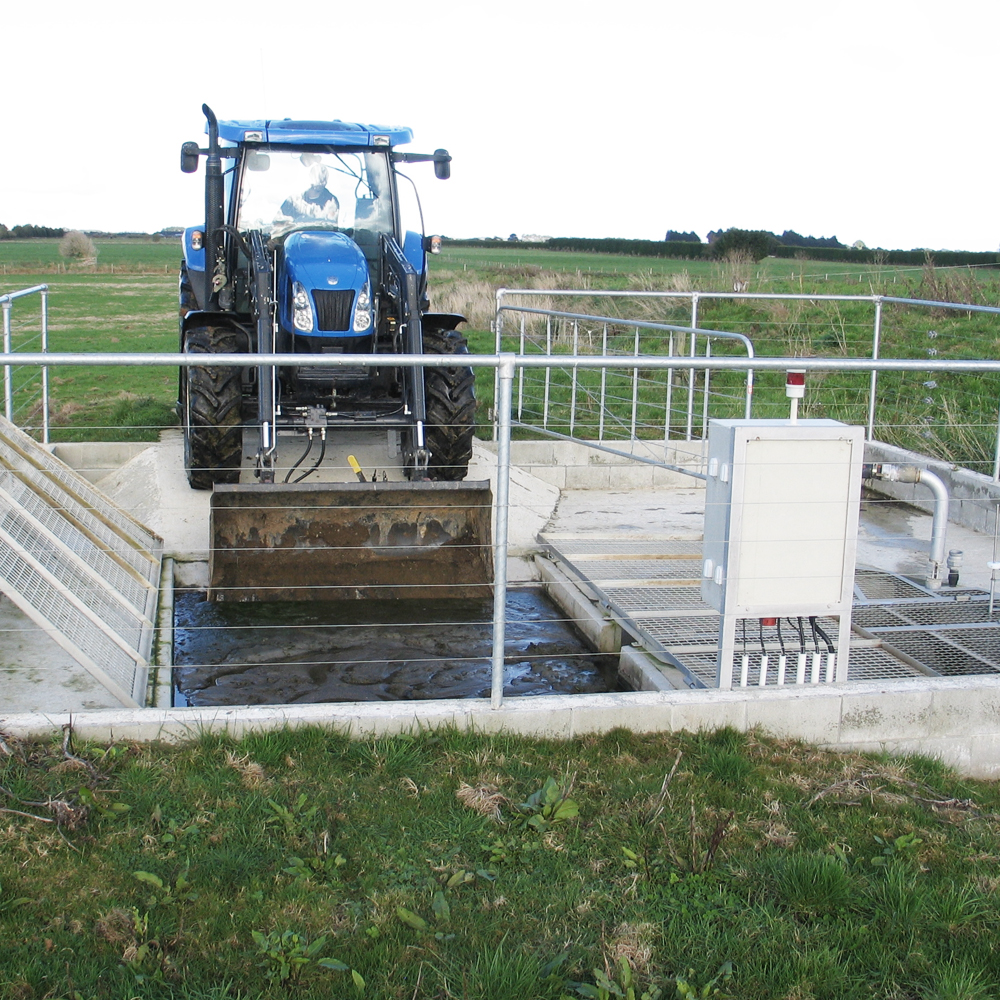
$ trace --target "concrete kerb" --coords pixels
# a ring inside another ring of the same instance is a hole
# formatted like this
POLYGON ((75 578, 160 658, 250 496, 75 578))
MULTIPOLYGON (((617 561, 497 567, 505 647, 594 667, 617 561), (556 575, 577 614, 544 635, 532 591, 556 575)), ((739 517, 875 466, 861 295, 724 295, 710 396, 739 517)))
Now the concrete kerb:
POLYGON ((906 679, 888 684, 863 682, 803 688, 637 692, 596 695, 561 695, 506 699, 501 709, 492 711, 488 700, 400 702, 243 707, 103 710, 64 714, 37 713, 0 717, 0 730, 21 738, 49 738, 71 723, 78 738, 102 741, 186 741, 207 733, 227 733, 235 738, 251 731, 321 725, 359 739, 448 727, 485 733, 503 732, 553 738, 571 738, 625 727, 640 733, 713 729, 726 725, 744 731, 755 728, 780 736, 816 743, 826 749, 842 751, 870 750, 933 755, 971 777, 1000 777, 1000 677, 906 679))

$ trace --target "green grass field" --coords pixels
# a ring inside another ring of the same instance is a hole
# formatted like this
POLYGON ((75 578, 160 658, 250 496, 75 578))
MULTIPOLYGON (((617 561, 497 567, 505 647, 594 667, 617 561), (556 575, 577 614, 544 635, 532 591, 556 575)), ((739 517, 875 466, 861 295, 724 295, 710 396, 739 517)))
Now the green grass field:
POLYGON ((827 753, 803 744, 734 732, 638 736, 623 730, 565 742, 441 732, 357 742, 319 730, 260 734, 235 742, 207 737, 180 748, 121 743, 80 748, 78 758, 64 758, 59 745, 17 746, 0 759, 0 995, 11 1000, 253 1000, 286 996, 391 1000, 553 1000, 582 997, 772 1000, 994 1000, 999 995, 995 944, 1000 925, 1000 792, 996 783, 962 780, 932 759, 827 753))
MULTIPOLYGON (((738 264, 519 249, 515 251, 448 247, 430 262, 432 309, 464 313, 469 319, 467 332, 472 352, 493 353, 495 336, 490 332, 497 288, 600 289, 730 291, 738 278, 752 292, 809 294, 890 295, 995 304, 1000 300, 997 270, 876 267, 768 258, 758 263, 738 264)), ((50 285, 51 347, 60 351, 172 351, 176 349, 176 271, 181 253, 173 241, 100 240, 96 269, 69 265, 58 256, 57 240, 0 241, 3 292, 45 281, 50 285)), ((987 472, 992 466, 1000 382, 993 377, 881 375, 876 437, 987 472)), ((53 438, 154 439, 158 427, 175 421, 176 371, 143 368, 66 370, 52 374, 53 438)), ((867 303, 701 301, 699 326, 749 335, 758 355, 864 357, 871 355, 873 307, 867 303)), ((882 357, 990 358, 1000 349, 996 316, 887 307, 883 310, 882 357)), ((813 376, 802 413, 865 423, 869 376, 829 373, 813 376)), ((581 298, 546 301, 555 308, 688 325, 690 305, 581 298)), ((662 376, 642 382, 640 436, 662 434, 665 385, 662 376)), ((712 376, 709 417, 742 414, 740 375, 718 374, 712 376)), ((784 415, 786 408, 781 374, 761 374, 753 402, 755 416, 784 415)), ((566 376, 553 375, 550 417, 552 429, 567 432, 570 389, 566 376)), ((28 344, 37 332, 37 306, 26 300, 15 306, 15 345, 28 344)), ((687 374, 675 373, 673 433, 684 434, 687 374)), ((493 373, 480 369, 477 378, 480 425, 486 425, 493 392, 493 373)), ((20 394, 20 422, 36 424, 37 391, 30 386, 20 394)), ((612 406, 611 418, 628 428, 631 391, 618 375, 623 401, 612 406)), ((577 434, 597 427, 593 399, 578 416, 577 434)), ((643 352, 666 353, 665 340, 643 336, 643 352)), ((525 419, 538 418, 538 393, 524 408, 525 419)), ((742 348, 716 341, 714 354, 742 353, 742 348)), ((587 376, 578 388, 594 394, 599 376, 587 376)), ((698 394, 696 432, 700 434, 702 397, 698 394)), ((557 350, 569 350, 565 328, 557 350)))

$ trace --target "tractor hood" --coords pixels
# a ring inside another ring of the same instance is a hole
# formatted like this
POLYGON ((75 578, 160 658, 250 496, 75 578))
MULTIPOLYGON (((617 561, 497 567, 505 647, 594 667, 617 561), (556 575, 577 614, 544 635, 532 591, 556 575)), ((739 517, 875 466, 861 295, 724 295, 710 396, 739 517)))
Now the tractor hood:
POLYGON ((284 242, 284 263, 285 277, 281 306, 282 326, 295 333, 316 336, 357 336, 369 332, 371 325, 371 295, 368 264, 358 245, 344 233, 324 230, 305 230, 291 233, 284 242), (310 308, 306 309, 303 295, 307 297, 310 308), (307 317, 311 313, 312 322, 310 327, 307 317))

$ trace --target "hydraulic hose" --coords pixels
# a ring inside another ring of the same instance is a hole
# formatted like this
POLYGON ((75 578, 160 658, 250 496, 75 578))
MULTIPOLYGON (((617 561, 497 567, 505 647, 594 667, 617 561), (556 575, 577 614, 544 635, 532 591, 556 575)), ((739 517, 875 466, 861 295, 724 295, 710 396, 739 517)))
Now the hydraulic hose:
MULTIPOLYGON (((288 471, 283 481, 285 484, 289 483, 292 475, 308 456, 313 446, 314 439, 311 427, 308 432, 308 440, 307 445, 303 452, 295 463, 288 471)), ((324 442, 324 451, 325 449, 325 440, 324 442)), ((309 472, 314 471, 312 468, 309 472)), ((307 471, 306 475, 310 474, 307 471)))
POLYGON ((319 456, 311 467, 294 480, 295 484, 299 483, 312 474, 320 467, 325 457, 326 445, 326 438, 325 427, 321 431, 321 446, 319 456))

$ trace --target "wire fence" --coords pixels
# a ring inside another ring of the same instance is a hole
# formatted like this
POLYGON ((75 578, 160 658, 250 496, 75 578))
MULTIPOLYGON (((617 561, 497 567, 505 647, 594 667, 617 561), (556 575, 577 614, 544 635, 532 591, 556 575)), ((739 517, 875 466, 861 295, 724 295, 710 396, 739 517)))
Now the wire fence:
MULTIPOLYGON (((752 375, 780 378, 792 367, 820 375, 859 376, 868 381, 874 371, 882 384, 889 373, 911 378, 927 371, 935 378, 958 376, 994 380, 1000 377, 1000 360, 966 359, 931 359, 755 357, 745 335, 718 340, 747 352, 745 356, 658 354, 642 353, 644 335, 639 334, 639 354, 635 350, 635 322, 630 322, 632 347, 627 354, 539 351, 462 357, 465 364, 496 370, 495 433, 497 458, 496 462, 493 536, 489 543, 496 572, 491 614, 476 620, 490 625, 492 636, 489 660, 490 698, 496 708, 511 689, 512 673, 506 636, 508 613, 508 559, 512 518, 522 519, 524 510, 511 495, 511 437, 520 420, 515 410, 519 385, 539 387, 544 394, 545 376, 549 374, 550 408, 557 371, 566 373, 567 400, 572 401, 572 384, 598 386, 605 377, 605 407, 623 407, 630 418, 616 424, 623 437, 632 435, 631 412, 636 410, 635 437, 654 422, 646 421, 635 398, 643 389, 636 372, 664 390, 668 371, 678 375, 677 385, 686 386, 710 372, 712 385, 723 384, 728 377, 738 389, 729 400, 739 417, 744 414, 752 375), (611 400, 611 377, 623 379, 611 400)), ((7 351, 0 361, 5 367, 22 366, 176 366, 204 365, 204 357, 161 353, 63 354, 7 351)), ((212 357, 212 366, 295 365, 300 359, 295 355, 218 354, 212 357)), ((262 638, 255 656, 262 668, 280 672, 292 666, 308 672, 316 663, 305 655, 292 664, 262 638)), ((379 355, 322 355, 310 360, 322 366, 355 368, 383 363, 379 355)), ((400 355, 394 363, 419 367, 452 366, 455 359, 445 356, 400 355)), ((662 418, 654 425, 662 440, 673 433, 662 418)), ((715 337, 720 331, 686 328, 693 337, 715 337)), ((424 662, 463 659, 450 655, 416 657, 424 662)), ((353 662, 364 662, 364 652, 357 649, 353 662)), ((667 460, 646 459, 651 463, 669 467, 667 460)), ((670 412, 662 397, 660 413, 670 412)), ((539 314, 530 313, 532 321, 539 322, 539 314)), ((638 324, 641 332, 651 324, 638 324)))
MULTIPOLYGON (((495 349, 557 357, 582 353, 622 357, 630 353, 705 358, 747 351, 750 356, 925 359, 929 364, 904 371, 826 369, 813 378, 802 416, 827 417, 865 426, 867 440, 878 440, 957 463, 1000 479, 999 379, 985 373, 945 372, 931 363, 936 360, 995 356, 999 307, 979 302, 955 302, 881 295, 774 294, 739 292, 500 289, 496 294, 495 349), (587 315, 597 303, 603 315, 587 315)), ((699 373, 676 366, 657 374, 644 364, 606 383, 596 374, 584 385, 569 367, 518 379, 516 412, 520 421, 573 437, 705 439, 709 419, 740 416, 751 397, 754 417, 783 416, 785 409, 782 378, 764 372, 758 379, 707 367, 699 373)))

